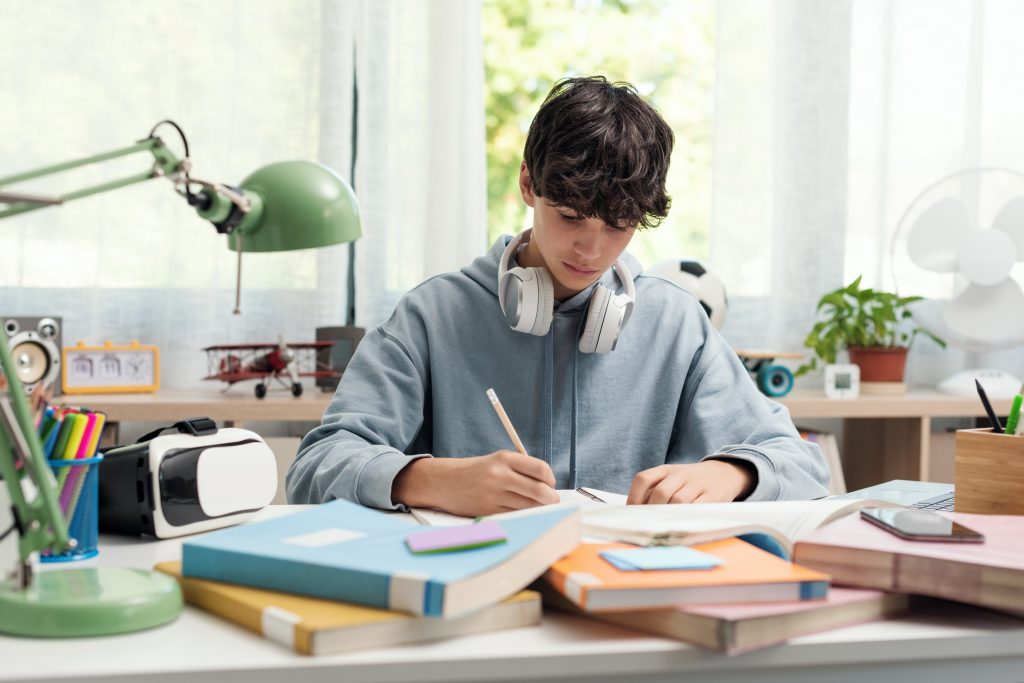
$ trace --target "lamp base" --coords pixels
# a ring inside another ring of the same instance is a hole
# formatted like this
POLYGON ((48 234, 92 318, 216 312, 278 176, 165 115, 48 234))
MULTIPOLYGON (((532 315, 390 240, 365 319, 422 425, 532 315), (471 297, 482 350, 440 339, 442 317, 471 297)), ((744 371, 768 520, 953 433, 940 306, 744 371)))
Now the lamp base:
POLYGON ((22 636, 43 637, 85 637, 131 632, 159 626, 176 618, 182 609, 182 595, 179 585, 172 577, 150 571, 113 567, 100 567, 36 572, 28 589, 20 590, 7 583, 0 584, 0 633, 22 636))

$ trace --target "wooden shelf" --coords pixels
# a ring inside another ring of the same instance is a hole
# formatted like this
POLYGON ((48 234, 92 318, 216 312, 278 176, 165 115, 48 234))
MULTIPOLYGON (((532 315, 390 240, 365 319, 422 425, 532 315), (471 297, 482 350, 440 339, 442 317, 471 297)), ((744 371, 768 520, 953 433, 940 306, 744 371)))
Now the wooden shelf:
MULTIPOLYGON (((978 396, 967 397, 944 394, 932 389, 911 387, 905 395, 862 395, 855 399, 829 399, 820 391, 795 391, 778 401, 787 406, 793 418, 863 418, 980 417, 986 415, 978 396)), ((1006 414, 1010 408, 1010 399, 992 400, 993 407, 998 414, 1006 414)))
MULTIPOLYGON (((934 389, 911 387, 904 395, 862 395, 853 400, 827 399, 821 391, 793 392, 779 401, 790 410, 791 417, 798 422, 802 418, 843 418, 843 436, 840 449, 847 486, 852 490, 894 479, 930 480, 931 418, 984 417, 986 412, 977 396, 955 396, 941 393, 934 389)), ((1006 415, 1010 408, 1010 399, 992 400, 993 408, 998 415, 1006 415)))
POLYGON ((179 420, 190 417, 205 416, 217 421, 232 424, 255 421, 302 421, 319 422, 333 394, 307 388, 307 392, 297 398, 286 392, 272 392, 262 399, 256 399, 250 385, 235 387, 227 392, 196 390, 163 390, 150 394, 82 394, 60 396, 58 402, 84 406, 105 413, 110 422, 155 422, 179 420))

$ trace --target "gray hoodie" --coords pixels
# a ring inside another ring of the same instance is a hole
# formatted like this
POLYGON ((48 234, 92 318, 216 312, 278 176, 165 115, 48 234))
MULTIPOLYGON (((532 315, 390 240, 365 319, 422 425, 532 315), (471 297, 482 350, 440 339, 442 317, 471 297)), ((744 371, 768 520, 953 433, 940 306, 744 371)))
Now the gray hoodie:
MULTIPOLYGON (((741 459, 755 465, 759 482, 747 500, 799 499, 826 496, 827 469, 818 447, 799 438, 786 408, 759 393, 739 359, 709 322, 695 297, 672 283, 654 276, 635 275, 636 306, 613 351, 606 354, 583 354, 576 349, 592 287, 555 306, 552 328, 544 338, 510 330, 497 298, 498 261, 511 237, 503 235, 486 254, 461 270, 429 279, 405 295, 388 321, 367 333, 350 362, 320 425, 305 437, 287 476, 287 494, 291 503, 317 503, 339 498, 382 509, 402 509, 391 500, 392 482, 399 471, 416 457, 482 455, 513 447, 484 392, 493 386, 529 454, 550 464, 559 488, 592 487, 625 494, 637 472, 666 463, 692 463, 708 458, 741 459)), ((616 292, 622 288, 611 269, 600 280, 616 292)), ((622 256, 632 274, 642 273, 641 265, 628 252, 622 256)))

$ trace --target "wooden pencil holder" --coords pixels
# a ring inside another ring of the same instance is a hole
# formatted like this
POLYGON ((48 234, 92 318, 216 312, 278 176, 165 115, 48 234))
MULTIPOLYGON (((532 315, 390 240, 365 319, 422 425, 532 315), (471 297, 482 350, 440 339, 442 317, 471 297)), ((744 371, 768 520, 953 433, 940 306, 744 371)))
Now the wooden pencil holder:
POLYGON ((955 508, 957 512, 1012 515, 1024 515, 1024 437, 993 432, 990 428, 960 430, 956 431, 955 462, 955 508))

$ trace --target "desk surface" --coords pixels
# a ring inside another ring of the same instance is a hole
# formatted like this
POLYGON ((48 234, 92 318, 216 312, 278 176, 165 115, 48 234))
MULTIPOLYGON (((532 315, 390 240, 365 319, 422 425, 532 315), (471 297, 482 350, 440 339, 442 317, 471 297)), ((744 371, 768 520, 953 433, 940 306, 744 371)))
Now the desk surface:
MULTIPOLYGON (((420 645, 380 649, 326 657, 304 657, 222 620, 189 606, 177 621, 153 630, 120 636, 56 641, 0 637, 0 681, 181 681, 186 683, 288 681, 316 682, 457 681, 592 681, 629 679, 633 683, 689 679, 705 681, 888 681, 940 683, 966 680, 1019 682, 1024 671, 1024 621, 954 604, 938 604, 930 612, 902 619, 861 625, 796 639, 790 643, 734 657, 721 656, 682 644, 563 614, 546 614, 540 626, 478 635, 420 645)), ((148 541, 103 537, 98 562, 108 565, 148 567, 156 562, 180 558, 180 541, 148 541)))
MULTIPOLYGON (((257 399, 246 386, 236 386, 225 392, 210 389, 164 390, 151 394, 76 395, 63 397, 68 403, 78 403, 106 413, 111 422, 162 421, 204 415, 218 421, 304 421, 319 422, 333 394, 311 389, 297 399, 286 393, 272 393, 263 399, 257 399)), ((821 391, 795 391, 779 401, 788 407, 793 418, 831 417, 874 418, 985 416, 983 409, 976 397, 961 397, 942 394, 932 389, 911 389, 906 395, 863 395, 853 400, 830 400, 821 391)), ((1009 411, 1010 400, 993 400, 996 411, 1004 415, 1009 411)))

